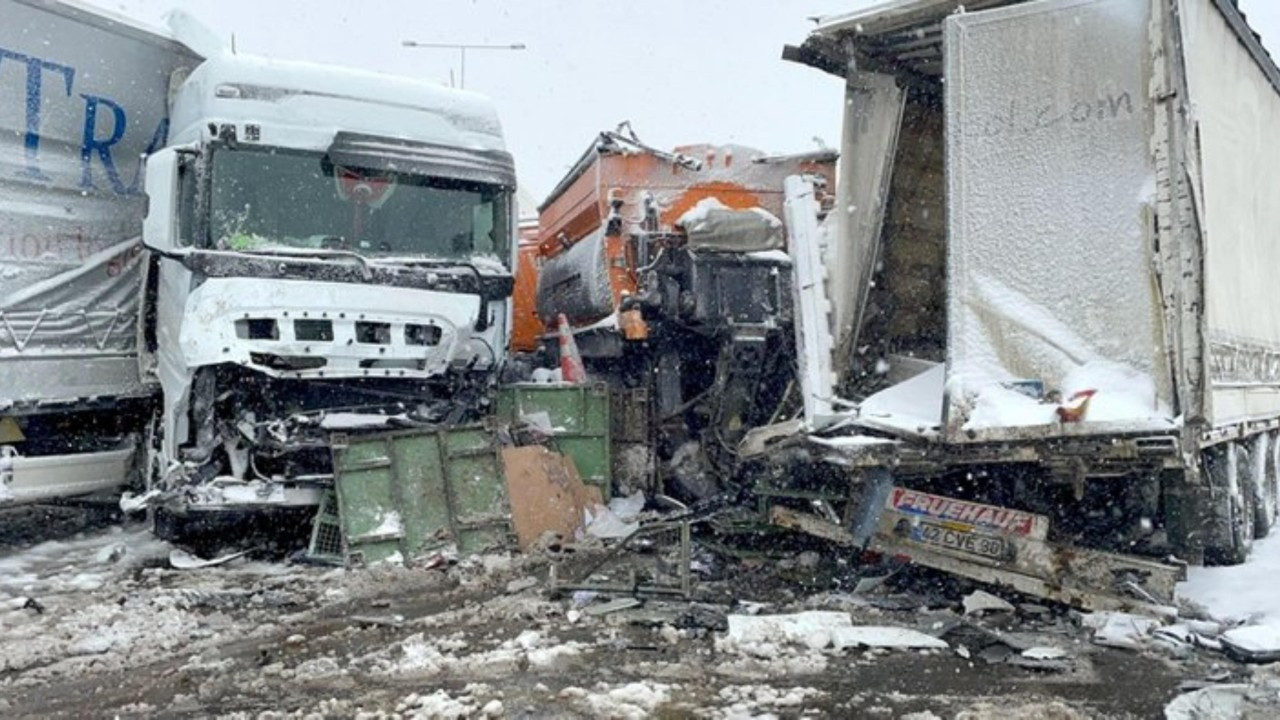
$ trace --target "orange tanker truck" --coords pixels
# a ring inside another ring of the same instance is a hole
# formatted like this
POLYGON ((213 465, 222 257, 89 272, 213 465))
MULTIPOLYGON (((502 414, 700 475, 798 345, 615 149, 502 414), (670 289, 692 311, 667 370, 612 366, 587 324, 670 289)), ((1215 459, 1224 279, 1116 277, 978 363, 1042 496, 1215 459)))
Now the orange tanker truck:
POLYGON ((539 208, 537 243, 523 244, 516 278, 514 351, 540 349, 544 365, 557 363, 556 321, 566 316, 590 377, 608 382, 614 393, 615 417, 627 417, 622 438, 615 436, 615 479, 623 487, 648 486, 647 477, 667 481, 662 489, 698 499, 714 492, 720 480, 732 473, 736 442, 749 427, 766 422, 782 408, 794 377, 791 274, 782 221, 784 178, 793 175, 812 175, 825 190, 834 191, 835 152, 823 151, 803 155, 771 156, 743 146, 696 145, 665 152, 642 144, 625 125, 619 131, 601 133, 539 208))

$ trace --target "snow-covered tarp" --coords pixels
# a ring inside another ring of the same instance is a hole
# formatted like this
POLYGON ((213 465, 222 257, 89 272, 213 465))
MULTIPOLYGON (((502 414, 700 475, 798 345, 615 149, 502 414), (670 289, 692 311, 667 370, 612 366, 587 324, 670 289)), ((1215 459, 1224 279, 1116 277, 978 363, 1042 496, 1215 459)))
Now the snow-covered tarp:
POLYGON ((705 197, 680 217, 677 224, 686 230, 690 247, 697 250, 733 252, 760 252, 783 249, 784 245, 783 221, 760 207, 741 210, 732 209, 713 197, 705 197))
POLYGON ((1149 0, 1055 0, 950 16, 945 23, 949 206, 948 433, 954 440, 983 439, 982 431, 1031 426, 1054 427, 1058 407, 1084 390, 1094 392, 1079 421, 1169 427, 1171 384, 1163 357, 1159 302, 1151 269, 1152 247, 1146 233, 1144 205, 1154 199, 1154 172, 1149 150, 1154 120, 1147 90, 1149 0))

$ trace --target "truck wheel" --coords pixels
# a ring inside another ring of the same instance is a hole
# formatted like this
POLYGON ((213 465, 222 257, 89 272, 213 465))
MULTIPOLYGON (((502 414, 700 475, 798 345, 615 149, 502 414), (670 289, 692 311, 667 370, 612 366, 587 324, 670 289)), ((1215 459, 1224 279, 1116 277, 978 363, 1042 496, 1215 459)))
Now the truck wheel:
POLYGON ((1275 452, 1276 440, 1271 434, 1261 434, 1253 442, 1250 449, 1251 460, 1250 467, 1252 474, 1250 486, 1253 492, 1254 508, 1254 539, 1265 538, 1272 529, 1276 516, 1277 505, 1275 452))
POLYGON ((1253 495, 1247 488, 1232 499, 1232 549, 1225 555, 1226 565, 1234 565, 1243 564, 1250 556, 1255 535, 1255 504, 1253 500, 1253 495))
POLYGON ((1248 467, 1248 455, 1235 443, 1228 443, 1205 452, 1206 472, 1219 500, 1214 536, 1205 546, 1210 559, 1221 565, 1235 565, 1244 563, 1250 555, 1254 538, 1255 507, 1253 490, 1245 483, 1249 474, 1247 470, 1241 473, 1241 465, 1248 467))
POLYGON ((1265 461, 1264 474, 1257 493, 1256 503, 1258 508, 1256 526, 1262 528, 1265 524, 1265 530, 1257 530, 1263 533, 1257 537, 1264 537, 1275 527, 1280 515, 1280 433, 1273 432, 1265 435, 1265 461))

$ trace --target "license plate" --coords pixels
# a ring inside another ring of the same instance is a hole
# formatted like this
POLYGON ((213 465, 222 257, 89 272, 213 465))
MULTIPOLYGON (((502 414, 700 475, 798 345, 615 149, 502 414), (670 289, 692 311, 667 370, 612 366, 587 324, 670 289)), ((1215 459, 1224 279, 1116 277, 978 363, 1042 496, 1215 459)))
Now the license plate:
POLYGON ((951 528, 936 524, 921 522, 913 534, 913 539, 927 544, 965 553, 1002 560, 1006 554, 1005 540, 1000 537, 951 528))

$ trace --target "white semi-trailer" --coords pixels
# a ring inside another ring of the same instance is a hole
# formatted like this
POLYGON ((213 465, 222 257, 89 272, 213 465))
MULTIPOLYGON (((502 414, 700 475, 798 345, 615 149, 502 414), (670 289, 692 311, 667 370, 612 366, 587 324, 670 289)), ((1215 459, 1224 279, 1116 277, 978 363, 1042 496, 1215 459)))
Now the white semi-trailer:
POLYGON ((168 92, 171 75, 200 61, 196 55, 172 39, 121 18, 90 11, 76 4, 3 0, 0 33, 0 506, 91 493, 121 486, 132 470, 142 431, 154 407, 154 384, 141 374, 136 353, 143 261, 139 240, 145 207, 141 157, 164 146, 169 133, 168 92))
MULTIPOLYGON (((37 131, 40 150, 79 170, 56 204, 34 177, 26 177, 28 196, 77 217, 87 231, 99 231, 91 208, 107 208, 120 228, 118 251, 132 275, 114 284, 116 296, 66 290, 67 317, 100 300, 128 311, 116 321, 130 338, 113 347, 121 379, 105 378, 91 392, 55 387, 58 392, 22 392, 27 405, 46 408, 51 400, 70 400, 70 408, 127 391, 154 404, 155 412, 108 414, 142 451, 139 467, 162 530, 193 514, 314 506, 332 476, 329 432, 456 422, 482 412, 506 348, 514 229, 514 171, 492 103, 479 95, 362 71, 261 59, 201 46, 203 60, 162 34, 128 26, 127 33, 109 31, 124 24, 62 3, 7 0, 6 7, 32 15, 33 22, 4 30, 53 55, 93 45, 92 78, 140 93, 132 102, 164 129, 117 157, 110 139, 129 129, 122 119, 128 102, 80 101, 97 134, 77 134, 78 144, 49 141, 37 131), (139 58, 138 45, 157 57, 139 58), (109 108, 117 123, 101 122, 109 108)), ((25 346, 1 356, 9 377, 45 377, 25 346)), ((11 443, 15 475, 39 437, 29 415, 14 415, 25 441, 11 443)), ((45 282, 61 289, 86 271, 67 260, 64 275, 45 282)), ((106 442, 95 426, 78 422, 77 442, 106 442)), ((49 463, 71 462, 79 447, 62 446, 44 456, 49 463)), ((20 136, 4 148, 18 161, 27 146, 20 136)), ((16 394, 25 383, 7 380, 1 391, 16 394)), ((28 221, 22 205, 4 215, 28 221)), ((101 273, 115 279, 124 274, 108 265, 101 273)), ((57 115, 52 103, 41 118, 57 115)), ((24 75, 13 91, 31 83, 24 75)))
MULTIPOLYGON (((807 418, 817 451, 838 462, 891 476, 898 489, 882 496, 884 538, 952 570, 960 565, 1031 572, 1062 592, 1075 545, 1240 562, 1276 519, 1277 432, 1280 427, 1280 297, 1274 283, 1280 260, 1280 143, 1280 73, 1233 3, 1226 0, 905 0, 822 21, 804 44, 784 54, 847 80, 838 209, 817 226, 802 183, 791 186, 792 228, 809 237, 810 256, 797 262, 801 332, 807 418), (1047 541, 1056 548, 1029 565, 1023 540, 1047 541), (1022 518, 1013 524, 975 522, 974 518, 1022 518)), ((1133 577, 1160 570, 1130 567, 1116 576, 1133 577)))

